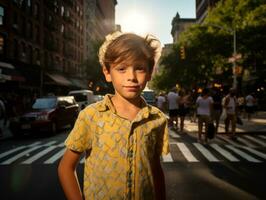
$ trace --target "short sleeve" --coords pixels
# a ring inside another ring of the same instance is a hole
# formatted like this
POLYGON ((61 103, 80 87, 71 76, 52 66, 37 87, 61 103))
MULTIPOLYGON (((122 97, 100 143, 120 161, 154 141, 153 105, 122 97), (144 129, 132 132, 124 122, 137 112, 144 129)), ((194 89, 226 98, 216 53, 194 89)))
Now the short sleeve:
POLYGON ((157 141, 158 147, 159 145, 158 151, 159 149, 159 155, 166 155, 170 152, 169 147, 168 130, 167 121, 165 117, 164 123, 163 123, 159 139, 159 141, 157 141))
POLYGON ((65 142, 65 144, 68 149, 82 153, 84 151, 92 148, 92 142, 93 136, 91 120, 89 119, 92 119, 95 111, 94 112, 92 108, 87 108, 81 111, 75 123, 74 127, 67 138, 65 142))

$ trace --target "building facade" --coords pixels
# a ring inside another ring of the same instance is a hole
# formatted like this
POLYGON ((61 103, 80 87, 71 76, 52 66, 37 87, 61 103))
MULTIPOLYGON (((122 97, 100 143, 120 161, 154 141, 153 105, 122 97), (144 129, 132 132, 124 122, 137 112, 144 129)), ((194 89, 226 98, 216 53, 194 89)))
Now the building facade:
POLYGON ((173 38, 173 43, 177 43, 178 41, 178 39, 181 33, 185 31, 190 25, 191 27, 191 25, 196 23, 196 19, 192 18, 180 18, 180 17, 178 12, 174 18, 173 17, 172 23, 172 27, 171 34, 173 38))
POLYGON ((50 92, 54 92, 60 94, 66 93, 69 89, 87 88, 85 70, 82 64, 89 54, 88 46, 91 40, 101 40, 110 32, 114 30, 114 16, 116 1, 112 0, 105 1, 101 0, 0 0, 0 82, 1 90, 27 91, 40 93, 44 94, 50 92), (95 11, 88 17, 87 12, 90 6, 95 6, 90 9, 95 11), (94 23, 88 23, 89 20, 94 23))
POLYGON ((215 5, 219 0, 196 0, 196 15, 197 23, 201 24, 203 22, 207 15, 208 11, 208 9, 210 9, 214 7, 215 5))

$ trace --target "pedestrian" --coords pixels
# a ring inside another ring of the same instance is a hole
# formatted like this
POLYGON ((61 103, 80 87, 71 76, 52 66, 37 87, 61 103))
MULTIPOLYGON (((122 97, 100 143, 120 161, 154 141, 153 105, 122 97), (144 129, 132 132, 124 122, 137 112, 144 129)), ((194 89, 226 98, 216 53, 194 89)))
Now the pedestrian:
POLYGON ((235 89, 231 88, 229 91, 229 93, 225 98, 224 106, 226 111, 225 126, 225 130, 226 134, 229 134, 229 127, 231 123, 231 133, 230 137, 233 139, 236 139, 235 131, 236 127, 237 109, 237 100, 235 94, 235 89))
POLYGON ((117 32, 107 36, 105 41, 99 51, 99 59, 107 82, 111 82, 115 91, 114 95, 107 94, 102 101, 92 104, 81 111, 73 129, 65 142, 67 148, 59 165, 58 170, 60 181, 64 191, 68 199, 82 199, 82 194, 75 174, 76 166, 83 152, 86 152, 84 171, 84 185, 83 192, 85 199, 89 200, 96 199, 136 199, 142 200, 149 199, 165 199, 165 188, 164 177, 160 162, 160 155, 169 153, 167 122, 165 115, 157 108, 147 104, 141 96, 141 93, 145 87, 146 83, 151 79, 152 71, 160 53, 159 41, 152 36, 141 37, 132 33, 126 33, 117 32))
POLYGON ((160 92, 158 97, 157 98, 157 106, 161 111, 166 112, 166 102, 167 104, 165 96, 163 92, 160 92))
POLYGON ((250 121, 251 117, 251 116, 254 112, 255 111, 255 107, 256 101, 253 93, 248 94, 245 98, 246 106, 247 107, 245 107, 247 115, 248 121, 250 121))
POLYGON ((167 97, 168 104, 169 118, 169 126, 174 128, 174 129, 178 130, 178 101, 179 97, 176 91, 176 87, 174 87, 168 92, 167 97))
POLYGON ((188 112, 188 99, 184 90, 180 90, 179 95, 178 104, 178 108, 179 106, 178 112, 180 119, 180 133, 183 133, 184 129, 184 125, 185 117, 188 112))
POLYGON ((209 90, 206 88, 205 87, 202 91, 201 95, 197 98, 196 102, 198 119, 198 142, 201 143, 208 144, 207 131, 209 123, 211 123, 211 113, 213 101, 212 97, 209 96, 209 90), (202 141, 202 136, 201 136, 203 132, 203 123, 205 127, 204 137, 204 141, 202 141))
POLYGON ((215 126, 215 134, 219 133, 218 132, 219 125, 220 119, 222 112, 222 95, 220 91, 218 90, 220 89, 214 89, 213 92, 212 99, 213 97, 213 101, 212 118, 213 122, 214 120, 215 126))

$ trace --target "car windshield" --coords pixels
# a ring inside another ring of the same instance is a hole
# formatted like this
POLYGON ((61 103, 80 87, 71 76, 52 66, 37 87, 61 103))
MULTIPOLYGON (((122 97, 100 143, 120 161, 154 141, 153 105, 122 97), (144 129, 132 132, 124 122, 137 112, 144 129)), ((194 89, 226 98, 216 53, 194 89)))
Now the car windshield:
POLYGON ((143 94, 142 94, 144 98, 147 102, 154 102, 155 100, 155 93, 152 91, 143 91, 143 94))
POLYGON ((87 101, 87 95, 85 94, 71 94, 73 97, 74 95, 74 97, 76 101, 76 102, 87 101))
POLYGON ((36 100, 32 107, 34 109, 47 109, 54 108, 56 105, 56 99, 54 98, 38 98, 40 99, 36 99, 36 100))

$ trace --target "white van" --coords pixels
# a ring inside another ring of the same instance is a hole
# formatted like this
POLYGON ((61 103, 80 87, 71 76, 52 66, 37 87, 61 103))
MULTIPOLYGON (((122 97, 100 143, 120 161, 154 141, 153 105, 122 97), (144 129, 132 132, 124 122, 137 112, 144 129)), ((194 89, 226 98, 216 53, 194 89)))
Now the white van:
POLYGON ((142 95, 147 103, 154 106, 156 105, 156 99, 155 92, 153 90, 145 88, 142 92, 142 95))
POLYGON ((85 108, 86 106, 95 102, 95 100, 94 96, 93 91, 89 90, 73 90, 75 91, 71 91, 67 94, 70 96, 74 96, 74 97, 76 101, 79 105, 79 110, 81 110, 85 108))

